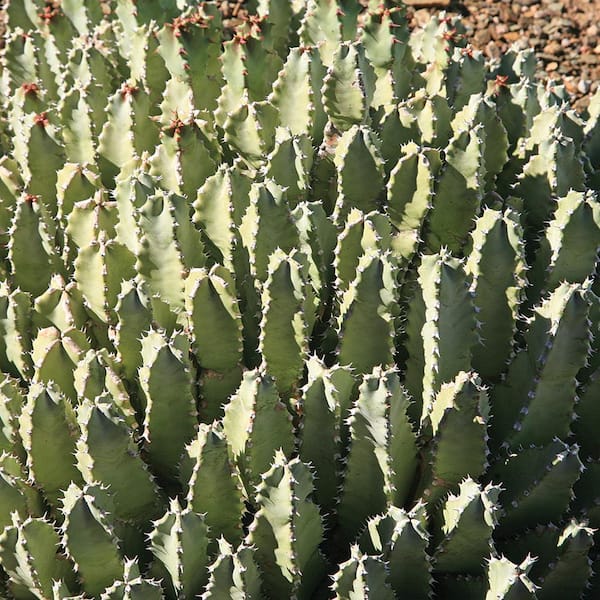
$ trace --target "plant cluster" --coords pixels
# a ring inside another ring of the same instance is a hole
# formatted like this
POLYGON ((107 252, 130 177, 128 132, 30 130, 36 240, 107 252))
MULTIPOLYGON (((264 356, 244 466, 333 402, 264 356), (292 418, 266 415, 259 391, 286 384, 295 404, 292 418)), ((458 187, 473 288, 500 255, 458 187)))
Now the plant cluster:
POLYGON ((562 87, 544 88, 536 79, 533 53, 510 51, 492 66, 468 46, 458 21, 441 16, 410 34, 402 8, 387 3, 340 0, 254 0, 230 37, 215 3, 180 0, 6 0, 6 43, 0 54, 0 550, 2 597, 18 599, 354 599, 591 599, 599 596, 597 528, 600 524, 600 204, 600 93, 583 116, 571 111, 562 87))

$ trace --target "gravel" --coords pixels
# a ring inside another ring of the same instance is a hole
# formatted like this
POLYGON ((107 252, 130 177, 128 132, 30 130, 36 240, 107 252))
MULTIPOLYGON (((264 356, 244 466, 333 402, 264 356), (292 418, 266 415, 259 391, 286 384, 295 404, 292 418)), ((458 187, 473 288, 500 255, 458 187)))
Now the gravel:
MULTIPOLYGON (((600 0, 403 0, 396 0, 398 4, 405 4, 411 28, 425 25, 432 15, 444 11, 447 16, 461 16, 466 32, 466 38, 473 48, 483 51, 488 58, 497 59, 510 47, 514 45, 519 49, 533 48, 538 61, 538 76, 542 79, 562 82, 570 95, 573 106, 578 110, 584 110, 600 83, 600 0)), ((220 4, 226 20, 233 23, 244 14, 245 0, 222 0, 220 4)), ((366 5, 369 0, 359 0, 366 5)))
POLYGON ((562 81, 576 110, 584 110, 600 83, 600 0, 495 0, 466 0, 462 2, 439 2, 426 8, 408 6, 411 28, 425 24, 432 14, 445 10, 447 15, 461 15, 467 32, 467 39, 473 47, 482 51, 490 58, 499 58, 512 44, 521 49, 532 48, 538 60, 538 75, 543 79, 562 81))
MULTIPOLYGON (((467 32, 467 39, 473 47, 482 51, 490 58, 499 58, 512 44, 522 49, 533 48, 539 62, 538 75, 551 80, 562 80, 575 108, 583 111, 600 83, 600 0, 403 0, 397 0, 398 4, 405 3, 412 28, 426 24, 432 14, 445 11, 447 15, 461 15, 467 32)), ((219 4, 227 21, 236 21, 244 12, 244 0, 220 0, 219 4)), ((3 33, 4 10, 0 9, 0 34, 3 33)))

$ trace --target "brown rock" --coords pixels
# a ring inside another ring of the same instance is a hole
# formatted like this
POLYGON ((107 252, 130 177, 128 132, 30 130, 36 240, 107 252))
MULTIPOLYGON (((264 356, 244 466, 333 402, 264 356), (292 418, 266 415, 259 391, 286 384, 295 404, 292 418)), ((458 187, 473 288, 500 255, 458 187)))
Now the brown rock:
POLYGON ((577 90, 582 94, 585 94, 589 92, 590 88, 590 82, 586 80, 582 79, 577 86, 577 90))
POLYGON ((415 7, 422 8, 447 8, 450 4, 450 0, 404 0, 404 4, 415 7))
POLYGON ((509 42, 514 42, 518 40, 522 37, 521 33, 517 31, 510 31, 503 35, 503 38, 509 42))
POLYGON ((430 12, 426 9, 417 9, 414 14, 414 18, 416 22, 420 26, 426 26, 430 19, 430 12))
POLYGON ((600 63, 600 54, 585 54, 581 56, 581 61, 586 64, 591 65, 595 65, 600 63))
POLYGON ((518 11, 514 8, 509 5, 505 4, 501 4, 499 8, 500 19, 505 22, 517 23, 518 19, 518 11))
POLYGON ((563 52, 563 48, 559 42, 555 40, 551 40, 543 49, 544 53, 553 55, 562 54, 563 52))
MULTIPOLYGON (((438 9, 445 9, 449 17, 462 16, 462 23, 466 29, 465 42, 471 44, 474 50, 481 50, 489 58, 498 58, 508 51, 509 46, 533 49, 538 60, 542 66, 535 74, 541 81, 560 80, 571 95, 579 101, 587 102, 600 82, 600 0, 405 0, 410 21, 410 28, 426 24, 431 16, 437 14, 438 9)), ((242 5, 245 0, 216 0, 216 4, 242 5)), ((376 4, 371 0, 359 0, 361 5, 376 4)), ((401 5, 404 0, 396 0, 401 5)))
POLYGON ((480 46, 484 46, 491 41, 491 37, 490 33, 487 29, 483 29, 475 32, 474 37, 475 43, 480 46))
POLYGON ((577 86, 575 82, 572 78, 568 78, 570 79, 564 79, 564 84, 566 89, 568 93, 573 94, 577 92, 577 86))

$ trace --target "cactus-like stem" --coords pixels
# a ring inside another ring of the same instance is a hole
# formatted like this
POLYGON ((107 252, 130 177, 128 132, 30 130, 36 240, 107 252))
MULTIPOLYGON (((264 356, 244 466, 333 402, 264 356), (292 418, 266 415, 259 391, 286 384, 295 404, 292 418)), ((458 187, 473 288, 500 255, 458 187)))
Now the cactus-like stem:
POLYGON ((65 95, 61 100, 59 107, 61 115, 61 120, 64 124, 63 135, 66 159, 72 163, 80 164, 93 163, 95 151, 94 143, 95 141, 90 108, 87 101, 85 90, 74 89, 65 95))
POLYGON ((349 368, 338 366, 328 370, 316 356, 307 360, 308 380, 302 391, 297 410, 302 416, 302 423, 299 456, 304 462, 312 464, 315 471, 315 497, 325 512, 331 512, 337 501, 341 467, 340 461, 347 432, 344 423, 351 405, 351 398, 356 384, 349 368), (328 431, 327 435, 323 436, 323 431, 328 431))
POLYGON ((505 127, 497 113, 495 105, 488 99, 484 98, 479 94, 473 94, 464 108, 456 114, 452 122, 452 127, 455 132, 475 127, 480 124, 484 126, 478 131, 484 144, 482 157, 483 161, 482 171, 485 178, 485 186, 487 191, 493 191, 496 177, 503 169, 508 160, 508 141, 505 127))
POLYGON ((277 249, 269 258, 268 276, 264 286, 261 301, 263 313, 259 343, 259 350, 262 355, 266 370, 274 377, 277 387, 282 395, 293 393, 297 387, 303 371, 304 361, 308 351, 308 341, 314 324, 316 308, 316 299, 311 287, 306 284, 306 275, 300 261, 302 256, 288 255, 277 249))
POLYGON ((31 478, 36 481, 51 505, 57 506, 63 491, 73 482, 79 483, 83 480, 76 467, 74 455, 75 451, 76 439, 79 433, 74 411, 64 395, 51 385, 34 384, 29 390, 27 402, 19 419, 21 436, 27 455, 27 465, 31 478))
POLYGON ((392 227, 390 221, 383 215, 375 211, 365 214, 355 208, 349 212, 344 228, 338 237, 336 247, 334 251, 334 265, 336 277, 335 286, 338 293, 346 291, 355 277, 361 256, 369 251, 383 253, 389 250, 392 244, 392 227))
POLYGON ((389 577, 387 568, 383 560, 375 556, 370 556, 362 553, 357 545, 351 547, 351 557, 339 566, 339 570, 333 577, 332 590, 335 594, 335 600, 348 600, 355 598, 391 600, 395 598, 394 591, 388 581, 389 577))
POLYGON ((457 492, 459 483, 466 477, 476 479, 484 473, 488 463, 487 432, 489 417, 489 404, 486 391, 482 388, 480 379, 473 373, 460 372, 452 382, 443 385, 434 400, 425 430, 430 426, 433 437, 427 450, 431 457, 431 463, 425 472, 426 488, 423 493, 423 497, 432 508, 448 491, 457 492))
POLYGON ((550 443, 556 436, 566 440, 573 413, 577 373, 584 366, 589 351, 588 326, 589 303, 585 286, 563 283, 534 311, 534 316, 526 336, 528 350, 518 353, 509 368, 505 380, 496 385, 491 395, 491 402, 494 418, 491 429, 491 443, 495 446, 502 444, 515 449, 520 445, 550 443))
POLYGON ((573 520, 563 528, 552 524, 527 531, 517 537, 506 540, 502 545, 502 550, 511 560, 528 553, 537 556, 536 561, 529 573, 529 577, 538 587, 537 596, 541 598, 558 598, 562 590, 575 597, 582 594, 592 574, 592 566, 588 556, 589 549, 593 543, 593 531, 584 523, 573 520))
POLYGON ((261 569, 266 592, 275 597, 296 597, 300 599, 310 599, 322 576, 324 563, 318 546, 323 539, 323 528, 318 508, 309 498, 313 490, 313 476, 308 467, 298 459, 288 460, 281 450, 275 453, 272 467, 262 475, 257 491, 258 510, 250 527, 247 542, 256 545, 256 560, 261 569))
POLYGON ((185 294, 185 305, 188 316, 192 338, 192 348, 202 368, 222 372, 233 369, 240 363, 242 355, 242 326, 234 282, 229 271, 216 265, 209 270, 203 269, 192 269, 186 281, 185 294))
POLYGON ((7 375, 4 374, 0 376, 0 455, 5 452, 12 454, 20 459, 26 459, 19 432, 18 418, 22 407, 26 400, 25 392, 19 385, 19 381, 7 375))
POLYGON ((339 307, 338 328, 340 340, 339 351, 339 360, 341 365, 350 365, 360 373, 370 372, 377 365, 389 366, 393 360, 393 347, 395 331, 394 322, 398 309, 393 297, 394 281, 394 271, 393 264, 388 254, 379 255, 371 251, 362 256, 357 266, 356 277, 339 299, 339 307))
POLYGON ((140 576, 139 568, 136 560, 126 560, 124 564, 124 574, 121 580, 116 581, 101 594, 100 600, 160 600, 164 597, 162 588, 158 581, 140 576))
POLYGON ((11 291, 6 282, 1 282, 0 287, 0 367, 3 372, 18 377, 29 378, 33 372, 33 366, 31 356, 33 330, 34 326, 31 308, 31 298, 29 294, 19 290, 11 291))
POLYGON ((189 205, 183 197, 159 193, 150 197, 140 209, 139 226, 142 234, 137 263, 138 272, 147 281, 151 293, 159 295, 161 299, 167 302, 177 311, 182 310, 184 303, 184 277, 191 268, 204 266, 205 260, 203 248, 199 233, 192 225, 189 218, 189 205))
POLYGON ((281 448, 287 456, 291 453, 294 444, 291 417, 285 406, 280 400, 273 379, 269 376, 255 370, 246 372, 237 391, 225 408, 225 414, 223 418, 223 429, 233 457, 239 467, 247 494, 250 495, 250 486, 255 485, 260 481, 260 477, 271 465, 275 451, 281 448))
POLYGON ((413 143, 406 145, 403 149, 403 154, 391 171, 387 185, 387 210, 391 222, 397 231, 394 242, 394 248, 404 260, 411 260, 415 253, 421 240, 421 232, 424 222, 431 207, 434 189, 434 180, 441 166, 440 153, 434 149, 421 149, 413 143))
POLYGON ((233 544, 241 542, 242 532, 240 525, 244 510, 242 490, 237 469, 228 456, 228 445, 221 427, 214 423, 210 426, 202 424, 195 439, 187 446, 182 459, 180 470, 181 483, 187 488, 186 504, 194 511, 205 515, 206 522, 210 530, 212 539, 223 538, 233 544))
POLYGON ((137 427, 134 409, 131 403, 131 399, 119 374, 119 369, 115 360, 104 348, 100 350, 90 350, 84 355, 73 373, 74 386, 80 401, 87 399, 95 399, 106 394, 110 399, 110 403, 122 419, 131 427, 137 427))
POLYGON ((215 561, 209 568, 210 578, 201 600, 227 600, 236 594, 248 600, 261 600, 261 575, 255 561, 255 548, 241 545, 234 551, 232 547, 223 537, 218 540, 219 546, 219 553, 215 561))
POLYGON ((282 131, 278 136, 278 142, 274 150, 267 158, 268 163, 265 168, 265 176, 286 189, 289 204, 293 209, 301 201, 307 198, 310 185, 310 173, 313 162, 313 150, 310 138, 305 135, 299 136, 291 136, 289 131, 282 131))
POLYGON ((194 597, 201 592, 208 579, 208 562, 207 549, 209 541, 208 528, 202 515, 195 512, 189 508, 182 509, 176 499, 171 501, 170 508, 161 519, 155 522, 153 531, 149 534, 150 549, 156 560, 155 567, 157 573, 163 574, 167 577, 168 585, 168 598, 194 597))
POLYGON ((322 92, 325 109, 332 125, 339 131, 347 131, 353 126, 365 123, 367 119, 367 110, 371 100, 374 73, 371 66, 367 63, 362 46, 355 44, 346 43, 338 46, 332 58, 332 62, 323 81, 323 87, 322 92), (361 67, 367 67, 363 71, 361 67))
POLYGON ((104 232, 100 233, 99 239, 80 249, 75 262, 74 278, 81 292, 87 307, 102 321, 112 321, 111 314, 117 302, 122 281, 135 277, 135 257, 127 247, 117 242, 106 239, 104 232))
POLYGON ((189 340, 182 335, 176 334, 170 339, 160 332, 151 330, 142 338, 142 365, 139 370, 140 387, 143 394, 144 411, 143 436, 150 463, 161 476, 171 480, 177 477, 177 464, 187 443, 191 442, 197 427, 197 411, 194 393, 192 367, 189 361, 189 340))
POLYGON ((94 404, 88 400, 84 400, 78 409, 78 423, 82 433, 77 442, 76 460, 78 468, 87 484, 98 482, 109 487, 109 493, 113 499, 115 516, 123 520, 140 521, 143 526, 153 517, 157 517, 162 507, 158 488, 141 457, 132 437, 132 431, 107 402, 98 402, 94 404), (129 493, 134 485, 136 494, 129 493))
POLYGON ((126 380, 132 381, 142 363, 141 348, 141 341, 142 334, 150 329, 152 321, 152 308, 149 300, 143 291, 143 286, 133 280, 122 282, 115 309, 117 321, 113 336, 113 342, 126 380))
POLYGON ((266 280, 268 273, 269 256, 278 248, 288 253, 298 246, 298 231, 293 221, 284 190, 270 181, 265 184, 253 184, 250 193, 250 203, 242 219, 240 227, 241 242, 248 251, 251 274, 262 283, 266 280))
POLYGON ((223 126, 225 133, 225 140, 232 148, 236 150, 250 168, 256 168, 260 167, 268 154, 273 151, 275 144, 275 129, 277 118, 277 109, 267 101, 244 104, 229 114, 223 126))
POLYGON ((420 502, 409 513, 395 506, 390 506, 386 512, 370 519, 360 539, 360 547, 366 554, 379 555, 386 561, 389 571, 388 581, 397 597, 402 597, 403 593, 417 600, 425 600, 430 597, 431 575, 431 562, 426 550, 429 537, 423 525, 425 506, 420 502))
POLYGON ((533 599, 537 598, 535 584, 528 578, 528 573, 534 563, 534 559, 528 555, 520 564, 515 564, 504 557, 500 557, 492 556, 489 560, 487 566, 487 577, 489 584, 486 598, 495 598, 508 600, 512 598, 529 598, 533 599))
POLYGON ((25 520, 28 516, 42 516, 45 508, 40 492, 27 482, 27 476, 21 462, 12 455, 3 452, 0 456, 0 525, 3 529, 11 525, 15 516, 25 520))
POLYGON ((40 330, 32 344, 32 357, 34 368, 34 382, 55 382, 58 387, 71 401, 75 402, 77 395, 74 385, 73 373, 79 361, 90 348, 90 343, 82 332, 76 329, 72 329, 62 332, 52 326, 40 330))
POLYGON ((9 232, 8 256, 11 269, 12 279, 15 285, 35 296, 39 295, 46 290, 50 282, 53 272, 61 271, 58 267, 58 257, 54 250, 51 229, 49 225, 49 217, 45 210, 45 206, 40 203, 35 195, 23 195, 18 201, 9 232))
POLYGON ((322 60, 327 66, 331 65, 333 55, 339 44, 342 38, 341 26, 337 3, 333 0, 310 0, 307 4, 306 11, 299 30, 300 41, 305 45, 311 45, 317 47, 322 60))
POLYGON ((115 532, 110 517, 111 502, 105 490, 96 485, 79 488, 75 483, 71 483, 66 490, 62 499, 64 520, 61 530, 62 542, 66 549, 68 557, 73 561, 84 591, 88 594, 97 596, 115 581, 122 579, 124 571, 123 559, 119 547, 120 541, 115 532))
POLYGON ((346 540, 352 540, 369 517, 386 509, 389 504, 400 506, 405 503, 412 487, 417 463, 417 449, 415 436, 407 416, 408 400, 406 393, 400 385, 397 373, 376 368, 371 375, 365 376, 349 418, 350 441, 338 514, 341 530, 346 540))
POLYGON ((451 381, 460 370, 469 371, 471 358, 471 345, 474 341, 475 316, 464 270, 459 260, 450 257, 448 252, 444 251, 440 255, 423 255, 419 269, 419 287, 409 305, 407 329, 408 336, 407 347, 409 354, 406 372, 406 387, 415 401, 415 411, 420 408, 420 414, 414 416, 422 422, 431 411, 433 399, 443 383, 451 381))
POLYGON ((15 512, 11 526, 6 527, 0 537, 0 561, 10 578, 9 585, 15 598, 32 597, 28 594, 34 593, 38 598, 50 598, 52 594, 53 582, 62 580, 67 588, 75 591, 78 587, 74 576, 73 567, 63 554, 56 548, 60 546, 60 538, 52 523, 42 518, 31 518, 23 519, 15 512))
POLYGON ((557 200, 557 207, 540 243, 531 272, 532 289, 527 291, 530 303, 536 303, 544 291, 551 292, 562 282, 581 283, 594 274, 598 249, 600 245, 600 213, 593 195, 571 190, 567 195, 557 200))
POLYGON ((216 165, 215 158, 219 159, 217 146, 216 150, 198 123, 193 121, 185 122, 176 115, 162 133, 155 152, 149 159, 151 175, 157 178, 164 189, 194 199, 198 188, 216 171, 216 165))
POLYGON ((273 86, 273 90, 269 98, 272 104, 278 109, 280 125, 289 129, 292 135, 310 134, 315 146, 320 143, 326 120, 321 97, 320 83, 323 79, 325 72, 317 47, 308 46, 303 48, 293 48, 289 53, 285 64, 273 86))
POLYGON ((233 271, 235 246, 240 236, 237 231, 249 202, 250 179, 237 168, 221 166, 215 174, 208 178, 198 191, 193 203, 194 210, 192 218, 203 234, 207 253, 213 260, 233 271))
POLYGON ((370 129, 354 125, 342 134, 339 139, 334 159, 334 163, 338 172, 337 182, 338 186, 338 197, 335 210, 335 218, 338 223, 342 223, 351 209, 355 207, 365 212, 380 208, 383 186, 383 162, 379 149, 379 141, 370 129))
POLYGON ((573 498, 573 486, 583 470, 583 466, 578 456, 578 448, 566 445, 558 440, 540 447, 532 446, 497 462, 489 471, 489 475, 492 480, 503 481, 503 490, 498 499, 505 510, 499 524, 498 533, 503 536, 509 535, 535 524, 559 521, 573 498))
POLYGON ((473 367, 485 380, 496 380, 504 370, 511 354, 513 346, 513 338, 516 332, 516 320, 525 285, 525 260, 521 229, 512 210, 504 214, 492 209, 486 209, 476 222, 475 228, 472 233, 472 247, 465 265, 465 270, 472 278, 471 289, 473 293, 473 303, 477 312, 477 319, 480 324, 477 332, 480 339, 473 349, 473 367))
POLYGON ((455 134, 445 150, 446 164, 441 173, 428 223, 427 233, 425 239, 428 248, 437 253, 443 247, 447 247, 454 253, 460 252, 466 241, 471 225, 471 220, 479 213, 483 188, 483 178, 485 174, 484 152, 485 144, 481 136, 482 124, 470 129, 462 129, 455 134))
POLYGON ((449 494, 435 520, 439 522, 439 528, 433 533, 437 548, 434 557, 434 571, 477 574, 483 570, 483 564, 493 548, 492 533, 497 522, 500 507, 498 503, 499 487, 489 484, 484 488, 469 477, 461 482, 457 494, 449 494))

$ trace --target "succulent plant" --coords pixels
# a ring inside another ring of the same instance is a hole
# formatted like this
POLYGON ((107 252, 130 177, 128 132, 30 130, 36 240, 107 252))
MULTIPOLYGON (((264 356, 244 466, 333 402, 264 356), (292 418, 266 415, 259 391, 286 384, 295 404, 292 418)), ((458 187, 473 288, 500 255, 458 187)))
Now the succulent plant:
POLYGON ((600 594, 598 528, 600 524, 600 403, 600 203, 600 92, 582 115, 571 110, 562 86, 545 87, 535 77, 534 55, 514 48, 494 64, 469 46, 459 20, 442 15, 410 33, 402 3, 349 0, 249 0, 246 17, 224 24, 218 2, 106 0, 5 0, 6 31, 0 66, 0 596, 10 599, 308 598, 596 598, 600 594))

